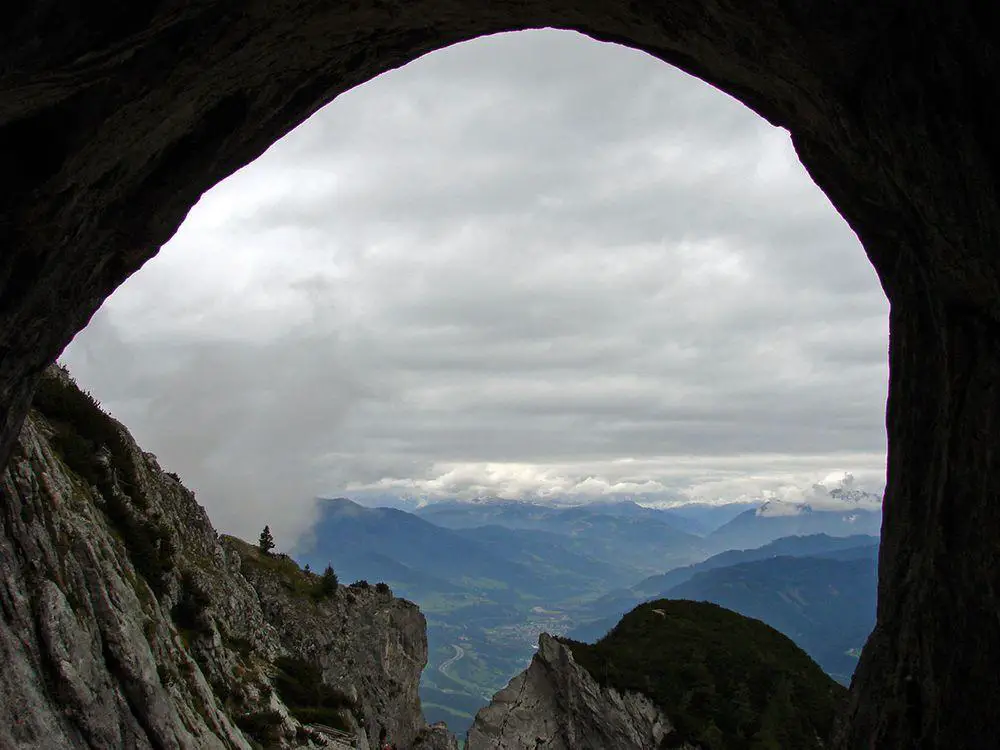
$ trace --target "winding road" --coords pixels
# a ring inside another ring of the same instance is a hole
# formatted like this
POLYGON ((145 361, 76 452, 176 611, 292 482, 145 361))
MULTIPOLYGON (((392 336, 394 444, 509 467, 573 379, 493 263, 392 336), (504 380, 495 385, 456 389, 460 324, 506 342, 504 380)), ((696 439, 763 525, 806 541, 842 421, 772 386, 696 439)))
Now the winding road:
POLYGON ((465 649, 457 644, 452 644, 452 646, 455 650, 455 655, 439 665, 438 670, 441 673, 448 677, 447 669, 465 656, 465 649))

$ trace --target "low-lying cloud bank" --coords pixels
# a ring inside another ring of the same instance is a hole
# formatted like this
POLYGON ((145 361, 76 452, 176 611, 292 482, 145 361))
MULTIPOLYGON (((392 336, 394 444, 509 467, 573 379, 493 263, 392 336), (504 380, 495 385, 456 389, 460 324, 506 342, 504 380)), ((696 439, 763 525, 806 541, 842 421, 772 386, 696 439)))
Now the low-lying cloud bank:
MULTIPOLYGON (((692 502, 713 504, 767 502, 770 514, 792 513, 796 507, 806 504, 817 510, 835 510, 860 506, 866 509, 879 508, 884 487, 884 471, 877 467, 857 474, 843 470, 827 472, 819 476, 808 472, 763 474, 745 473, 734 467, 731 458, 718 462, 726 467, 713 469, 710 462, 695 458, 669 460, 672 471, 664 469, 665 462, 626 460, 610 462, 610 466, 594 467, 611 473, 570 477, 571 466, 547 467, 523 465, 468 465, 452 468, 434 479, 384 479, 368 485, 352 485, 345 488, 345 495, 369 505, 388 503, 418 506, 446 500, 477 501, 493 499, 567 505, 630 500, 649 507, 669 507, 692 502), (637 472, 633 478, 623 473, 623 469, 637 472)), ((811 458, 751 457, 754 466, 809 463, 811 458)), ((867 459, 878 465, 878 455, 867 459)), ((859 464, 866 457, 854 456, 859 464)))

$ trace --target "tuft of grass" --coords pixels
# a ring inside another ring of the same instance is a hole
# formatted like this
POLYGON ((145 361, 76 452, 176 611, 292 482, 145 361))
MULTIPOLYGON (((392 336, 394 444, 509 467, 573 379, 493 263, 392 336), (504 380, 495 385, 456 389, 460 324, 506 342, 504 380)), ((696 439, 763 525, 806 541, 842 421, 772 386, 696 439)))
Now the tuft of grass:
POLYGON ((337 589, 337 580, 331 569, 328 573, 321 575, 303 569, 287 554, 262 554, 257 546, 231 536, 223 536, 240 554, 242 565, 252 571, 275 579, 289 593, 318 602, 335 596, 337 589))

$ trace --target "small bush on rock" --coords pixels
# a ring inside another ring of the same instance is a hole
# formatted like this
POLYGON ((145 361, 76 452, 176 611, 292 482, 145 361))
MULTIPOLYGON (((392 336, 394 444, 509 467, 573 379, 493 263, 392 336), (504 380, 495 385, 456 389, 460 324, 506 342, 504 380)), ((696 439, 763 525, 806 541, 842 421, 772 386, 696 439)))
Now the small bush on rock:
POLYGON ((319 599, 332 597, 336 595, 339 582, 336 574, 331 565, 328 565, 321 576, 317 586, 315 598, 319 599))

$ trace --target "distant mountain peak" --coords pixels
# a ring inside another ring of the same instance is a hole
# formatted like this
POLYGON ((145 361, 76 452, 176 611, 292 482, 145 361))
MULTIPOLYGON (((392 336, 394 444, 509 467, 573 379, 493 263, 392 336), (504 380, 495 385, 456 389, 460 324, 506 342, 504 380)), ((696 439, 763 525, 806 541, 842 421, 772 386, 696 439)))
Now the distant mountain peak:
MULTIPOLYGON (((796 502, 772 498, 766 500, 755 510, 755 515, 769 517, 798 515, 816 512, 860 511, 881 512, 881 496, 859 489, 841 487, 826 491, 825 495, 817 492, 807 500, 796 502)), ((817 485, 815 490, 826 490, 821 485, 817 485)))

